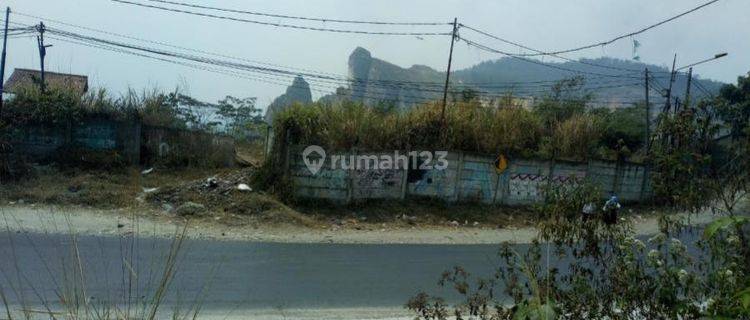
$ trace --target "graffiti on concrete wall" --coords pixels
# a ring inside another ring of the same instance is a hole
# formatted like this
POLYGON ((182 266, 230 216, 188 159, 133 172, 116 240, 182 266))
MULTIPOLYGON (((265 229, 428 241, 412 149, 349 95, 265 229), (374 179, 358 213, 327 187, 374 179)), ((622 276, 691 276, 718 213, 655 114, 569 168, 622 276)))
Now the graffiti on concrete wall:
POLYGON ((475 202, 513 204, 530 204, 543 200, 546 187, 552 185, 574 186, 582 182, 585 178, 605 189, 614 185, 624 194, 637 201, 649 194, 640 192, 644 175, 635 171, 644 169, 641 165, 632 164, 633 173, 627 172, 616 180, 611 179, 615 171, 615 164, 569 163, 556 164, 548 162, 531 160, 519 160, 500 173, 497 169, 493 158, 477 156, 465 156, 453 153, 456 165, 445 170, 423 170, 416 168, 405 170, 388 170, 367 169, 350 171, 342 170, 323 170, 316 175, 311 175, 308 170, 301 166, 301 161, 295 158, 290 169, 294 179, 295 187, 306 196, 318 198, 329 198, 343 202, 364 199, 408 199, 412 197, 428 197, 451 202, 475 202), (309 192, 317 189, 324 189, 332 192, 309 192))
POLYGON ((451 170, 425 170, 419 177, 415 178, 410 175, 409 186, 411 192, 417 195, 439 197, 452 196, 455 185, 454 187, 454 180, 451 175, 455 172, 451 170))
POLYGON ((361 188, 384 188, 400 186, 403 172, 402 170, 376 170, 373 169, 369 170, 359 170, 355 171, 355 178, 354 180, 357 186, 361 188))
POLYGON ((509 182, 509 196, 515 200, 524 201, 532 201, 541 200, 543 196, 543 188, 550 183, 555 184, 576 184, 583 180, 583 176, 579 175, 555 175, 550 178, 548 175, 528 174, 511 174, 509 182))
POLYGON ((465 166, 470 168, 470 170, 466 170, 462 173, 460 189, 461 188, 460 200, 479 202, 492 202, 495 190, 495 182, 498 177, 498 175, 492 167, 486 164, 472 163, 466 163, 465 166))
POLYGON ((385 169, 368 169, 363 170, 354 170, 353 182, 352 197, 356 199, 372 199, 395 198, 401 198, 402 194, 402 189, 404 174, 404 170, 385 169))
POLYGON ((73 133, 73 138, 76 143, 91 149, 98 150, 107 150, 114 149, 117 144, 116 124, 110 123, 92 123, 83 126, 75 127, 73 133))

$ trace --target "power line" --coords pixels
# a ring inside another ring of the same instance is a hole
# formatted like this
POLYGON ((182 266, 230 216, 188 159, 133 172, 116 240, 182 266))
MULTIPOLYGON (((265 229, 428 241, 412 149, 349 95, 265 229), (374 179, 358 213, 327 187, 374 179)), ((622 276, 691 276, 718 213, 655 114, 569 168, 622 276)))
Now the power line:
MULTIPOLYGON (((275 84, 283 86, 289 86, 285 83, 273 82, 268 80, 279 80, 261 76, 252 76, 234 71, 229 71, 206 67, 194 64, 177 61, 161 57, 156 57, 149 55, 126 50, 120 49, 111 45, 101 44, 95 44, 84 42, 86 40, 80 39, 78 41, 52 36, 50 38, 75 44, 96 48, 108 50, 120 53, 129 54, 176 64, 207 71, 232 75, 236 76, 240 75, 244 78, 275 84)), ((431 99, 425 97, 401 95, 407 97, 422 99, 421 101, 431 101, 431 99)), ((389 100, 382 97, 373 97, 367 96, 368 98, 384 100, 389 100)), ((321 86, 335 89, 340 88, 335 86, 327 86, 323 85, 321 86)), ((284 75, 270 74, 273 76, 279 77, 284 75)), ((316 90, 321 92, 330 93, 326 91, 316 90)), ((159 54, 156 52, 149 52, 153 54, 159 54)), ((419 101, 410 101, 413 102, 421 102, 419 101)), ((128 48, 132 50, 136 48, 128 48)))
POLYGON ((689 10, 656 23, 643 28, 636 31, 621 35, 605 41, 568 49, 532 54, 522 54, 525 56, 558 55, 559 54, 574 52, 597 47, 605 46, 625 38, 631 37, 645 32, 677 19, 715 3, 720 0, 712 0, 689 10))
POLYGON ((372 31, 324 28, 304 26, 280 23, 276 23, 259 21, 233 17, 216 15, 212 14, 165 7, 146 4, 122 0, 110 0, 115 2, 142 7, 155 9, 172 12, 212 18, 240 22, 249 23, 268 26, 288 28, 303 30, 339 33, 378 35, 407 36, 442 36, 449 35, 452 33, 428 32, 394 32, 372 31))
MULTIPOLYGON (((335 76, 328 76, 311 73, 301 73, 278 69, 261 67, 256 66, 240 65, 245 69, 250 68, 259 71, 295 75, 300 74, 308 77, 312 77, 339 83, 343 82, 356 84, 359 83, 374 86, 384 86, 405 89, 418 89, 424 91, 423 85, 437 85, 437 83, 419 83, 384 80, 356 79, 339 78, 335 76)), ((120 43, 63 31, 54 28, 54 32, 58 32, 65 36, 76 38, 80 40, 85 39, 89 41, 93 41, 110 45, 123 46, 133 49, 144 50, 154 53, 159 49, 146 48, 133 45, 120 43)), ((159 54, 166 54, 172 56, 176 56, 181 54, 176 53, 159 51, 159 54)), ((215 64, 227 64, 228 62, 214 60, 210 61, 215 64)), ((190 56, 186 59, 195 60, 206 59, 194 56, 190 56)), ((488 88, 502 88, 505 86, 486 86, 488 88)), ((470 87, 468 84, 464 84, 463 87, 470 87)), ((185 49, 191 49, 189 48, 179 47, 185 49)), ((163 45, 165 43, 157 42, 163 45)), ((485 87, 478 85, 481 88, 485 87)))
POLYGON ((714 98, 715 96, 711 91, 705 88, 705 86, 699 82, 697 78, 696 81, 692 81, 691 83, 702 92, 704 97, 707 97, 714 98))
MULTIPOLYGON (((83 41, 91 42, 129 49, 136 50, 158 55, 189 60, 197 62, 210 64, 253 72, 268 74, 278 74, 288 76, 296 76, 299 74, 283 70, 235 63, 212 59, 208 59, 200 57, 164 51, 157 49, 122 43, 81 35, 60 30, 53 28, 49 28, 48 32, 58 35, 83 41)), ((329 82, 336 84, 341 84, 342 80, 315 74, 307 73, 302 75, 312 78, 318 81, 329 82)), ((411 88, 401 86, 396 88, 408 91, 421 92, 430 92, 437 93, 439 90, 431 90, 419 87, 411 88)), ((353 87, 367 87, 368 83, 360 83, 354 82, 353 87)), ((615 86, 622 86, 621 83, 615 86)))
POLYGON ((623 71, 634 72, 642 72, 639 70, 625 68, 598 64, 580 60, 573 59, 556 54, 548 54, 540 50, 532 48, 522 44, 502 38, 484 31, 478 29, 464 24, 459 24, 462 28, 478 33, 487 37, 531 51, 537 52, 539 54, 513 54, 514 56, 521 57, 536 56, 547 55, 567 61, 596 67, 609 69, 623 71))
MULTIPOLYGON (((104 49, 113 49, 110 47, 117 47, 141 51, 151 54, 174 58, 184 59, 201 63, 211 64, 224 67, 271 75, 276 77, 281 76, 287 77, 296 76, 297 73, 282 70, 235 63, 172 52, 168 52, 157 49, 122 43, 78 34, 52 28, 49 28, 48 31, 59 36, 79 40, 78 44, 87 43, 91 44, 92 42, 97 45, 96 47, 109 46, 104 49)), ((308 80, 323 82, 329 82, 335 84, 341 84, 341 80, 335 78, 308 73, 303 75, 313 79, 308 80)), ((401 87, 400 89, 410 92, 429 92, 436 93, 436 90, 427 90, 424 88, 407 88, 401 87)), ((344 81, 354 87, 366 87, 374 85, 368 82, 362 83, 360 82, 344 81)), ((633 84, 614 84, 616 85, 585 88, 583 89, 596 89, 610 87, 628 86, 633 84)), ((163 58, 159 58, 142 54, 135 54, 137 55, 165 61, 176 62, 163 58)), ((414 98, 430 100, 430 97, 420 96, 410 96, 414 98)), ((372 97, 372 99, 385 100, 394 100, 382 97, 372 97)), ((134 54, 132 51, 125 51, 118 49, 118 52, 134 54)), ((484 92, 486 97, 491 97, 494 95, 484 92)), ((398 97, 407 96, 399 93, 398 97)), ((531 93, 530 88, 525 89, 531 93)), ((611 103, 611 101, 606 101, 603 103, 611 103)), ((286 85, 279 83, 275 83, 279 85, 286 85)), ((547 92, 545 90, 536 92, 547 92)), ((451 91, 455 94, 457 91, 451 91)), ((502 98, 507 95, 501 95, 502 98)), ((371 89, 368 91, 375 91, 371 89)))
MULTIPOLYGON (((264 73, 283 74, 293 76, 299 75, 326 80, 344 82, 359 82, 355 80, 347 80, 329 76, 321 75, 313 73, 301 73, 275 68, 271 68, 225 61, 168 51, 119 42, 82 35, 53 28, 49 28, 49 32, 74 39, 88 41, 136 50, 166 56, 184 59, 199 62, 231 67, 235 68, 264 73)), ((399 83, 387 84, 391 86, 403 88, 403 85, 399 86, 399 83)))
MULTIPOLYGON (((286 83, 282 83, 266 77, 258 76, 251 76, 240 72, 223 70, 173 60, 161 57, 157 57, 121 49, 106 45, 94 44, 52 36, 49 37, 53 39, 100 49, 110 50, 116 52, 134 55, 185 66, 201 70, 228 75, 255 81, 258 81, 288 87, 296 87, 293 85, 290 86, 286 83)), ((374 100, 387 101, 393 101, 409 103, 415 103, 435 101, 429 97, 399 94, 394 98, 368 95, 364 94, 363 98, 374 100), (407 100, 403 98, 412 98, 407 100)), ((616 101, 600 101, 590 100, 591 103, 614 104, 631 104, 634 102, 616 101)), ((331 94, 331 92, 320 90, 320 87, 337 88, 334 86, 317 85, 318 88, 314 88, 315 84, 310 84, 310 89, 317 92, 331 94)), ((484 97, 494 97, 503 98, 508 96, 507 95, 487 95, 484 97)), ((534 100, 534 98, 528 97, 513 97, 522 100, 534 100)), ((635 84, 624 84, 626 85, 607 86, 592 88, 588 89, 633 85, 635 84)), ((452 93, 455 94, 460 92, 453 91, 452 93)), ((334 93, 340 96, 340 94, 334 93)))
MULTIPOLYGON (((332 73, 302 68, 298 68, 249 59, 218 53, 195 49, 163 42, 150 40, 89 27, 20 12, 11 12, 14 14, 24 17, 37 19, 54 22, 63 25, 104 34, 172 48, 230 59, 260 64, 280 68, 284 68, 298 72, 322 74, 341 79, 346 82, 359 83, 365 82, 369 85, 387 85, 392 87, 392 85, 409 84, 422 89, 422 87, 431 87, 440 88, 443 84, 436 82, 405 81, 387 80, 358 79, 332 73)), ((557 80, 519 81, 470 82, 461 82, 452 84, 453 87, 490 89, 501 88, 511 88, 515 89, 523 87, 541 86, 554 84, 563 79, 557 80)), ((591 76, 584 78, 588 80, 599 78, 601 76, 591 76)), ((596 83, 605 83, 601 81, 596 83)), ((28 27, 33 29, 33 26, 28 27)))
POLYGON ((369 24, 374 25, 391 25, 414 26, 443 25, 450 25, 453 23, 447 22, 394 22, 378 21, 356 20, 328 19, 330 18, 317 18, 265 13, 252 11, 232 9, 223 8, 201 5, 192 4, 183 2, 160 0, 148 0, 148 1, 179 6, 203 9, 219 11, 225 12, 245 14, 277 18, 291 19, 329 23, 369 24))
POLYGON ((640 78, 636 76, 629 76, 625 74, 617 75, 599 73, 572 69, 567 68, 551 64, 544 63, 536 60, 530 59, 515 55, 515 54, 503 51, 486 46, 465 38, 463 37, 457 37, 461 40, 465 42, 469 45, 485 51, 501 54, 509 57, 530 63, 564 71, 569 72, 580 74, 588 74, 600 76, 604 77, 625 78, 640 78))
MULTIPOLYGON (((146 58, 153 59, 204 71, 208 71, 214 73, 227 75, 248 80, 272 84, 285 87, 300 88, 306 87, 286 83, 278 82, 278 79, 274 79, 256 75, 251 75, 236 71, 229 70, 225 70, 203 66, 196 64, 173 60, 161 57, 157 57, 104 45, 99 45, 53 36, 47 36, 56 40, 84 46, 94 48, 106 50, 124 54, 128 54, 146 58)), ((407 103, 415 103, 433 101, 429 99, 423 98, 420 100, 415 100, 387 99, 381 97, 365 96, 366 98, 395 101, 403 101, 407 103)), ((309 89, 316 92, 328 94, 335 94, 341 96, 337 93, 319 89, 320 85, 316 88, 311 83, 309 89)), ((335 87, 328 86, 330 89, 335 87)))
POLYGON ((159 41, 150 40, 127 35, 104 30, 83 26, 62 21, 14 11, 10 13, 30 18, 31 18, 54 22, 63 25, 78 28, 85 30, 138 41, 164 46, 176 49, 184 50, 198 53, 217 56, 225 58, 261 64, 294 70, 299 70, 307 72, 313 72, 325 74, 329 74, 335 76, 339 76, 339 75, 316 70, 290 67, 281 65, 254 60, 207 51, 176 45, 159 41))

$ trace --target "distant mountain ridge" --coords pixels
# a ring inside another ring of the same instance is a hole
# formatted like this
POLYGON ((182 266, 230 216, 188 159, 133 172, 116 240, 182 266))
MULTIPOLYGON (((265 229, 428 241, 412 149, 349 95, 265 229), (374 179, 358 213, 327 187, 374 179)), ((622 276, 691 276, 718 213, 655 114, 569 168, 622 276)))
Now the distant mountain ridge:
MULTIPOLYGON (((560 63, 535 61, 531 62, 509 57, 499 59, 482 62, 471 67, 452 72, 450 90, 451 96, 457 96, 463 89, 471 89, 486 97, 497 97, 510 93, 517 97, 532 98, 541 97, 550 92, 550 88, 555 82, 575 76, 576 74, 565 70, 576 70, 584 73, 584 90, 593 94, 596 103, 615 107, 623 105, 619 102, 632 102, 644 100, 644 70, 648 67, 653 83, 650 97, 654 103, 662 102, 661 90, 669 86, 669 68, 633 61, 610 58, 582 59, 577 62, 569 61, 560 63)), ((320 98, 324 103, 346 99, 372 104, 390 102, 402 109, 423 101, 441 99, 446 73, 421 65, 415 65, 405 68, 375 57, 366 49, 358 47, 350 55, 348 61, 349 76, 352 80, 348 88, 339 88, 336 93, 320 98)), ((701 78, 695 73, 692 80, 697 84, 691 91, 692 96, 706 95, 699 87, 712 94, 716 94, 723 83, 701 78)), ((677 96, 683 96, 686 90, 687 75, 679 72, 673 85, 673 93, 677 96)))

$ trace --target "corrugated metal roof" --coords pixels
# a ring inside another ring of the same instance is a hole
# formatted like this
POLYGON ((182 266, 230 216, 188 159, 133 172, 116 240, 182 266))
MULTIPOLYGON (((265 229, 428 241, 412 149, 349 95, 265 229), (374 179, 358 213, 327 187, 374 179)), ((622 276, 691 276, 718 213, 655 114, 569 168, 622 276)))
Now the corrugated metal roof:
MULTIPOLYGON (((78 92, 82 95, 88 90, 88 76, 50 72, 45 71, 45 81, 48 86, 59 86, 68 87, 78 92)), ((41 74, 40 70, 22 69, 17 68, 6 82, 4 85, 4 92, 13 93, 20 87, 40 82, 41 74)))

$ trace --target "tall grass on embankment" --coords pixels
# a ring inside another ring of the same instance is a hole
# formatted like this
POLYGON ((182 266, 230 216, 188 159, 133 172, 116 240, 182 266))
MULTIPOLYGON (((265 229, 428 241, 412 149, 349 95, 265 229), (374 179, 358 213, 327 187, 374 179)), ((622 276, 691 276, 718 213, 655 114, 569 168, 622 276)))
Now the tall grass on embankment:
POLYGON ((275 144, 285 143, 322 146, 328 150, 346 150, 355 149, 373 151, 396 150, 451 150, 493 155, 504 154, 509 156, 530 158, 584 160, 594 158, 615 160, 617 154, 627 150, 629 156, 639 148, 644 140, 641 119, 637 115, 641 110, 635 107, 628 110, 588 109, 583 106, 556 105, 553 100, 528 108, 509 105, 505 107, 486 107, 475 101, 452 104, 445 109, 445 119, 441 119, 442 107, 441 103, 429 103, 416 106, 403 112, 386 112, 357 103, 347 102, 335 105, 314 104, 308 105, 293 105, 279 114, 274 121, 275 144))

